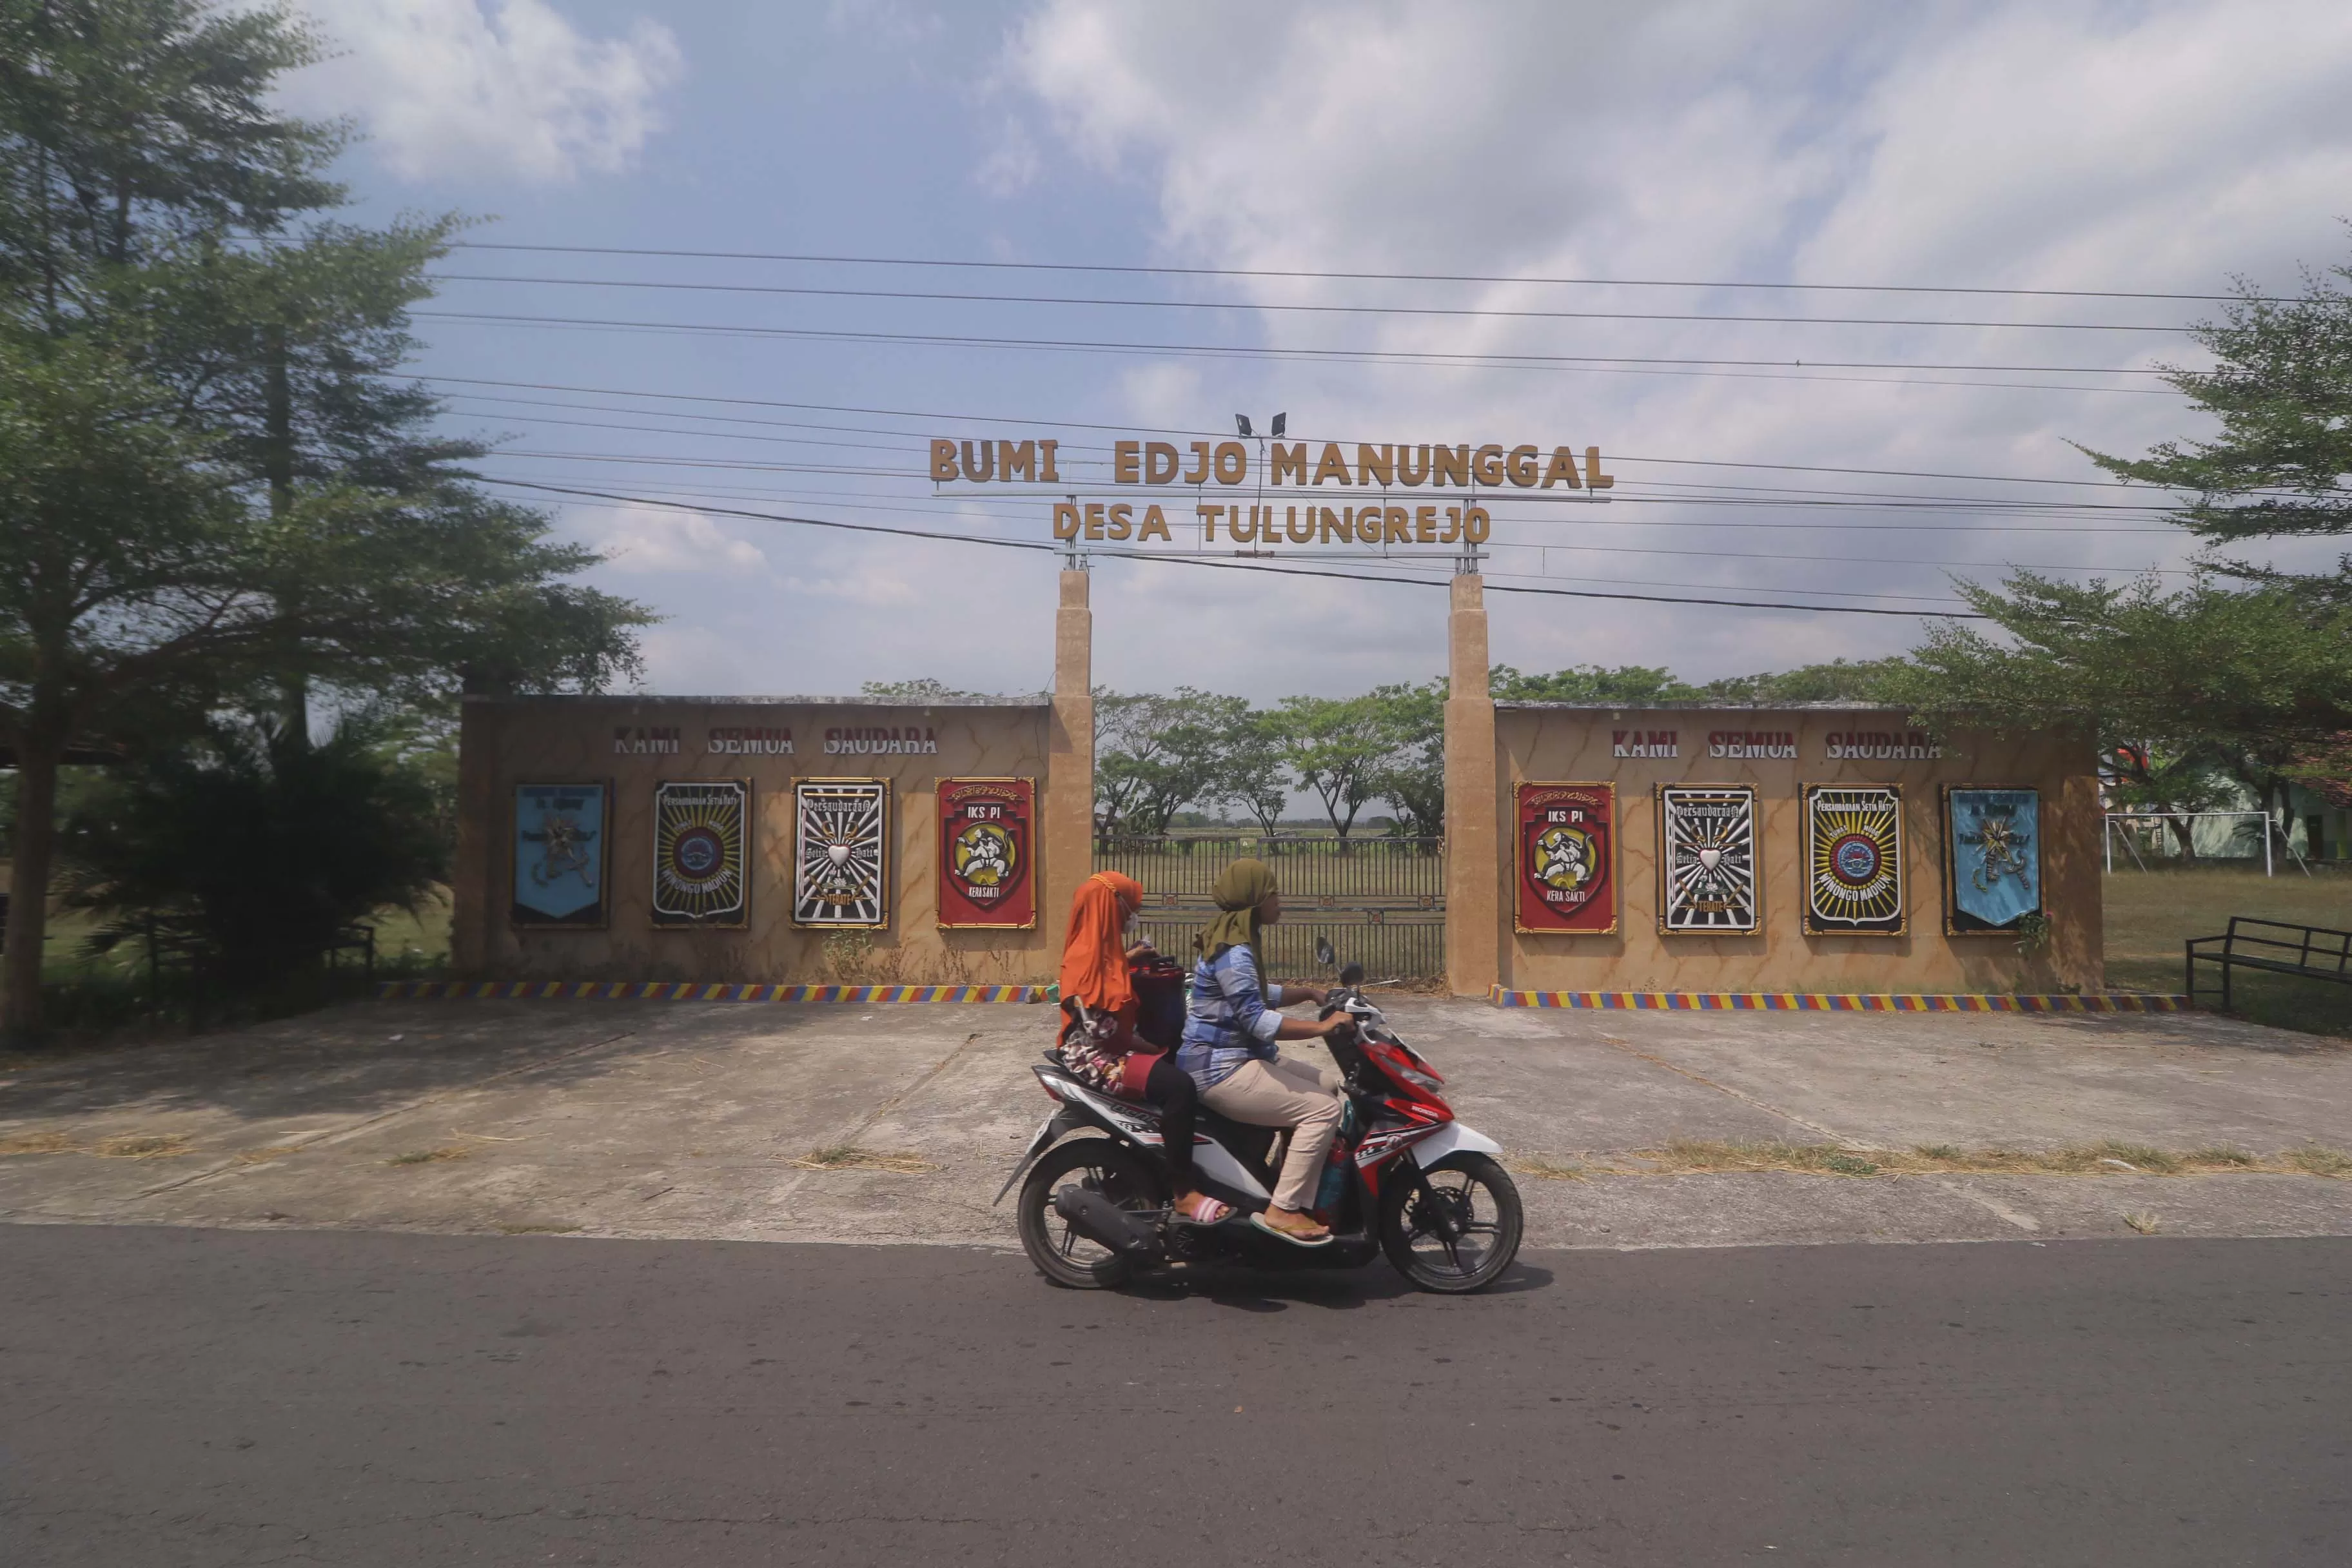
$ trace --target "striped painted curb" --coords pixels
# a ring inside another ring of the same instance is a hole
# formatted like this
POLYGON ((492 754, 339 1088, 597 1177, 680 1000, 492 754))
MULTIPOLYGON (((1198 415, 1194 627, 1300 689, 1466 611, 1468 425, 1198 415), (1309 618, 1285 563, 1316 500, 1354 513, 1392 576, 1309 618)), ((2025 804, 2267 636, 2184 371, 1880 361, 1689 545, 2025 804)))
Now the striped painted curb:
POLYGON ((1057 987, 1048 984, 942 985, 856 985, 593 982, 482 982, 414 980, 378 983, 376 1000, 635 1000, 750 1003, 919 1003, 950 1004, 996 1003, 1030 1004, 1054 1001, 1057 987))
POLYGON ((2183 995, 2127 994, 1955 994, 1555 991, 1507 990, 1496 986, 1487 999, 1496 1006, 1616 1010, 1839 1012, 1871 1013, 2167 1013, 2193 1010, 2183 995))

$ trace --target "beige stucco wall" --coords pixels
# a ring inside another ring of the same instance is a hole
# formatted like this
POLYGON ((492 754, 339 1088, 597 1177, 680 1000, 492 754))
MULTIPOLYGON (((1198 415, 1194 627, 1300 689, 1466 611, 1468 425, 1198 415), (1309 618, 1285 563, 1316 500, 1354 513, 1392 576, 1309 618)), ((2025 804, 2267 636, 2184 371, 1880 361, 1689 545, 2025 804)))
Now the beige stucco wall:
POLYGON ((468 699, 464 713, 453 963, 461 975, 505 979, 695 980, 711 982, 992 983, 1051 978, 1058 900, 1066 907, 1073 871, 1053 866, 1055 846, 1036 830, 1040 923, 1032 931, 944 931, 937 929, 937 780, 949 777, 1003 776, 1034 778, 1041 814, 1047 797, 1052 710, 1045 703, 929 707, 800 699, 468 699), (888 929, 842 936, 828 956, 825 933, 790 924, 793 779, 809 776, 889 779, 897 897, 888 929), (654 789, 658 781, 748 778, 753 782, 753 868, 749 924, 742 930, 656 927, 651 922, 654 789), (604 780, 614 784, 609 919, 604 931, 515 931, 509 922, 515 784, 604 780), (829 727, 919 726, 937 732, 937 754, 825 755, 823 737, 829 727), (706 739, 712 727, 790 727, 795 750, 791 756, 711 753, 706 739), (615 754, 614 729, 676 728, 680 743, 676 755, 615 754))
POLYGON ((1502 985, 1517 989, 1738 991, 1795 990, 1876 993, 2045 991, 2103 985, 2099 827, 2094 752, 2088 741, 2045 736, 2004 737, 1962 732, 1944 737, 1941 759, 1908 761, 1829 760, 1825 744, 1832 731, 1906 731, 1904 714, 1839 710, 1587 710, 1501 703, 1496 710, 1496 808, 1500 835, 1502 985), (1516 783, 1615 782, 1617 791, 1621 921, 1614 935, 1524 934, 1512 930, 1516 783), (1803 935, 1800 785, 1817 783, 1891 783, 1902 785, 1908 930, 1901 938, 1803 935), (1759 791, 1763 929, 1754 936, 1662 936, 1657 928, 1655 787, 1658 784, 1752 784, 1759 791), (2041 791, 2045 908, 2054 930, 2049 949, 2028 961, 2011 936, 1944 934, 1941 785, 2032 787, 2041 791), (1795 760, 1713 759, 1706 737, 1715 730, 1794 731, 1795 760), (1613 731, 1676 731, 1680 754, 1671 759, 1612 756, 1613 731))

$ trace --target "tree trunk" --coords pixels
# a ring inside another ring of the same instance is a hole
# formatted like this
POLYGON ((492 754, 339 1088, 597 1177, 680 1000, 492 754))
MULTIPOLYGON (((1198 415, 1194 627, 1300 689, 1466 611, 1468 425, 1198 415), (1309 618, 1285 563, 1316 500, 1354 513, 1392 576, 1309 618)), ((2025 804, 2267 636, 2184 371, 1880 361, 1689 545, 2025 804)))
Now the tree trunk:
MULTIPOLYGON (((296 452, 292 426, 292 403, 286 336, 282 327, 271 326, 263 332, 266 374, 264 456, 272 519, 282 523, 293 507, 296 452)), ((308 677, 298 672, 282 681, 282 721, 289 741, 297 751, 307 751, 310 740, 308 677)))
POLYGON ((62 748, 49 742, 33 742, 20 737, 17 751, 16 819, 5 950, 0 952, 0 1037, 17 1041, 37 1035, 41 1026, 41 980, 45 950, 47 905, 54 848, 56 794, 62 748))

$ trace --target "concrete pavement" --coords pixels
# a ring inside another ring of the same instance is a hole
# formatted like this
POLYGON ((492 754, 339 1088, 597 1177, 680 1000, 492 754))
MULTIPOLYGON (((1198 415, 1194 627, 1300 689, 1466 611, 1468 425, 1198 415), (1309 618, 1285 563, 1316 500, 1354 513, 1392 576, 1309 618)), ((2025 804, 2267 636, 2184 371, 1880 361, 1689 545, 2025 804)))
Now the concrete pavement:
MULTIPOLYGON (((1011 1245, 1012 1217, 988 1202, 1047 1106, 1026 1068, 1048 1037, 1043 1007, 515 1002, 366 1005, 194 1040, 0 1068, 0 1218, 20 1221, 575 1233, 588 1236, 1011 1245), (806 1169, 808 1155, 842 1147, 910 1158, 893 1169, 806 1169)), ((2033 1148, 2117 1139, 2177 1152, 2222 1143, 2263 1155, 2306 1143, 2352 1149, 2352 1053, 2339 1044, 2205 1016, 1673 1014, 1540 1011, 1399 997, 1392 1019, 1448 1076, 1456 1109, 1527 1165, 1588 1163, 1684 1138, 1905 1148, 1920 1143, 2033 1148)), ((1604 1175, 1579 1182, 1523 1174, 1531 1245, 1609 1247, 2132 1235, 2126 1215, 2176 1236, 2352 1234, 2352 1183, 2300 1175, 2147 1176, 2116 1173, 2094 1176, 1953 1175, 1852 1178, 1780 1173, 1604 1175)))
POLYGON ((2352 1242, 2154 1240, 1529 1254, 1496 1294, 1456 1300, 1409 1294, 1384 1266, 1341 1275, 1213 1277, 1184 1291, 1055 1292, 1010 1255, 981 1250, 60 1226, 8 1230, 0 1278, 0 1559, 17 1568, 520 1563, 677 1565, 1247 1563, 1716 1565, 2333 1565, 2352 1560, 2352 1362, 2342 1335, 2352 1242))

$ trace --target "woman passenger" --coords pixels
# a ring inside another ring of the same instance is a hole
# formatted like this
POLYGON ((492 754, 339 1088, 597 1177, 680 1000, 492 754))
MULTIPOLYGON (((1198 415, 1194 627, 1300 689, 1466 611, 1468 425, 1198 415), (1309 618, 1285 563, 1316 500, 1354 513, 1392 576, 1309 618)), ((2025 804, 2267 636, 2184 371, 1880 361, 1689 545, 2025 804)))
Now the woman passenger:
POLYGON ((1129 975, 1129 963, 1151 953, 1149 944, 1124 945, 1123 930, 1142 905, 1141 885, 1119 873, 1104 870, 1083 881, 1074 898, 1060 977, 1059 997, 1084 1005, 1085 1022, 1072 1018, 1060 1037, 1059 1055, 1072 1074, 1101 1092, 1149 1100, 1161 1108, 1163 1145, 1177 1219, 1213 1225, 1229 1215, 1231 1207, 1196 1190, 1192 1157, 1198 1097, 1194 1081, 1177 1068, 1171 1055, 1141 1037, 1134 1029, 1140 1006, 1129 975))
POLYGON ((1344 1013, 1319 1023, 1283 1017, 1275 1008, 1300 1001, 1326 1002, 1326 993, 1311 986, 1266 984, 1260 980, 1259 929, 1280 919, 1281 904, 1273 872, 1263 861, 1247 858, 1232 863, 1220 876, 1212 891, 1221 914, 1204 930, 1178 1062, 1201 1088, 1202 1100, 1222 1115, 1251 1125, 1294 1128, 1269 1209, 1251 1216, 1251 1224, 1291 1242, 1313 1247, 1329 1242, 1331 1233, 1309 1213, 1342 1112, 1339 1072, 1278 1058, 1276 1040, 1327 1037, 1349 1024, 1344 1013))

